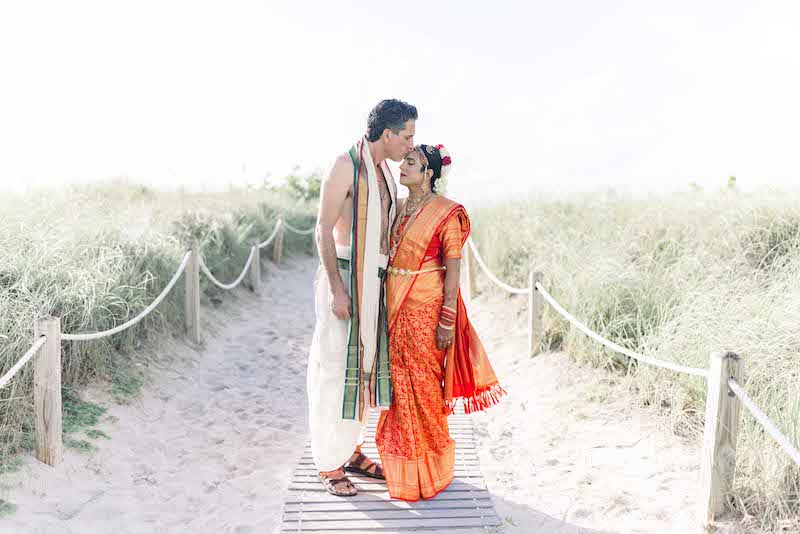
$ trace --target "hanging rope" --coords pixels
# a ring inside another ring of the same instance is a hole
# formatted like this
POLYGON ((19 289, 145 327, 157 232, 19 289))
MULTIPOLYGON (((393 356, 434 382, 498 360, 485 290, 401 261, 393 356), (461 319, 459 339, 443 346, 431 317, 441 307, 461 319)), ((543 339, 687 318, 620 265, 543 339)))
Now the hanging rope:
POLYGON ((315 230, 316 229, 316 225, 306 230, 300 230, 294 227, 287 222, 284 222, 285 227, 289 230, 299 235, 308 235, 312 234, 315 230))
POLYGON ((283 223, 282 219, 278 219, 275 227, 272 234, 263 242, 257 245, 260 250, 266 247, 274 240, 278 233, 279 229, 283 223))
POLYGON ((200 258, 200 267, 213 284, 225 290, 230 290, 238 286, 242 281, 247 273, 255 255, 259 250, 256 245, 251 248, 250 254, 244 267, 241 273, 235 281, 229 284, 224 284, 214 277, 206 265, 201 255, 200 258))
POLYGON ((587 327, 568 312, 553 298, 538 281, 535 287, 543 296, 553 308, 571 323, 587 335, 605 346, 615 351, 637 360, 651 365, 697 376, 708 377, 708 370, 695 368, 684 366, 642 355, 629 350, 601 336, 587 327))
POLYGON ((501 281, 493 274, 491 272, 481 257, 471 237, 468 240, 469 245, 478 263, 490 280, 503 289, 513 294, 530 294, 530 288, 515 288, 501 281))
POLYGON ((134 325, 139 322, 156 308, 166 296, 174 286, 178 279, 184 271, 192 254, 192 251, 187 251, 181 264, 176 273, 158 297, 144 310, 139 315, 123 324, 106 331, 88 334, 62 334, 62 339, 67 340, 92 340, 107 337, 124 330, 134 325))
POLYGON ((0 389, 2 389, 14 376, 34 355, 36 355, 41 348, 45 343, 47 339, 45 335, 38 339, 28 351, 0 380, 0 389))
POLYGON ((755 403, 736 381, 734 378, 730 378, 727 383, 730 388, 748 409, 755 418, 776 441, 785 452, 793 459, 796 464, 800 465, 800 451, 792 445, 788 439, 755 403))

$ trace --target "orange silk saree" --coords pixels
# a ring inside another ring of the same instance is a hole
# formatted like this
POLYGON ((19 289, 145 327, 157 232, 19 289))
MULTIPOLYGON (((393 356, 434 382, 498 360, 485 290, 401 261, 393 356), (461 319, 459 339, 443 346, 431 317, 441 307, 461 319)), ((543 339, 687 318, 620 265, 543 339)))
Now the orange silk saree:
MULTIPOLYGON (((454 479, 455 443, 449 435, 447 418, 460 398, 467 413, 483 409, 496 403, 503 393, 481 343, 469 322, 463 301, 459 292, 454 342, 448 349, 440 350, 436 348, 436 333, 444 295, 445 271, 434 271, 410 276, 388 275, 386 285, 392 391, 392 403, 390 409, 381 413, 376 432, 376 440, 391 498, 412 501, 431 498, 444 489, 454 479)), ((460 258, 460 251, 469 234, 471 224, 463 206, 443 197, 437 197, 424 207, 404 236, 390 265, 399 269, 422 270, 443 265, 445 259, 460 258)))

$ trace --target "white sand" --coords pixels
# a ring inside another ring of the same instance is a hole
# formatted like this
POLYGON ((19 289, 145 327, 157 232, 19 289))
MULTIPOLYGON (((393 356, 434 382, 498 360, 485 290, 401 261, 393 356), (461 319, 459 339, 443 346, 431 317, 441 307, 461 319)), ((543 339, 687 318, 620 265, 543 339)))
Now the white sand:
MULTIPOLYGON (((268 271, 260 298, 239 290, 211 318, 226 317, 201 352, 179 344, 167 347, 169 363, 132 406, 115 405, 95 387, 83 395, 108 406, 115 419, 100 425, 112 440, 94 440, 99 450, 89 455, 66 450, 64 463, 55 470, 26 457, 26 470, 6 479, 5 498, 18 506, 16 514, 0 522, 0 532, 39 533, 277 533, 283 495, 306 438, 305 368, 313 324, 311 285, 316 264, 310 259, 268 271)), ((505 404, 476 416, 481 466, 501 516, 513 521, 497 531, 511 533, 634 532, 641 533, 690 532, 694 519, 700 453, 698 444, 687 445, 658 425, 660 419, 635 407, 623 384, 612 384, 613 376, 601 371, 576 367, 563 355, 548 355, 531 359, 524 353, 527 342, 520 300, 490 295, 473 303, 473 318, 510 398, 505 404)))
POLYGON ((527 356, 526 310, 523 299, 492 295, 480 297, 472 307, 471 317, 486 346, 492 362, 509 397, 504 404, 476 416, 476 429, 482 470, 501 517, 509 517, 513 523, 504 526, 503 533, 576 533, 605 532, 634 533, 697 533, 700 452, 700 442, 686 443, 664 428, 667 420, 637 406, 624 377, 600 370, 576 366, 565 354, 546 354, 532 359, 527 356))
POLYGON ((19 507, 11 520, 0 520, 0 532, 41 533, 229 533, 242 534, 271 532, 281 514, 282 496, 306 438, 305 370, 314 317, 310 293, 315 268, 311 260, 278 269, 268 270, 260 299, 241 289, 213 317, 227 317, 215 336, 208 336, 206 348, 199 352, 179 345, 171 369, 161 374, 132 407, 104 403, 118 420, 100 427, 113 439, 96 441, 99 451, 85 456, 67 449, 64 464, 54 469, 28 458, 29 472, 18 475, 21 480, 6 498, 19 507))

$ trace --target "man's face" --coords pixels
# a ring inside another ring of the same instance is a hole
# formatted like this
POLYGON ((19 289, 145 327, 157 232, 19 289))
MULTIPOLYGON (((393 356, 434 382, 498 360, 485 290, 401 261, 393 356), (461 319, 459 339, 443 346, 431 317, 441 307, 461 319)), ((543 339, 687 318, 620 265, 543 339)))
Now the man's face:
POLYGON ((394 134, 391 130, 387 130, 389 135, 389 139, 386 145, 386 157, 396 162, 401 162, 405 157, 414 147, 415 124, 415 120, 408 120, 405 124, 403 129, 398 134, 394 134))

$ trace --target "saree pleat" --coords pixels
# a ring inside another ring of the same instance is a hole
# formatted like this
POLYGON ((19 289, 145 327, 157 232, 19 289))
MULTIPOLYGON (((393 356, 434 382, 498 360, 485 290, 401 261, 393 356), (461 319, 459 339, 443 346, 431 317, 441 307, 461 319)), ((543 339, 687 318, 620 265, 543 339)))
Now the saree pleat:
MULTIPOLYGON (((376 433, 376 441, 380 454, 389 492, 391 497, 411 501, 435 496, 453 480, 455 454, 455 442, 450 438, 446 415, 442 409, 443 401, 442 381, 444 377, 444 365, 445 351, 436 349, 435 334, 442 302, 440 293, 438 300, 400 311, 390 338, 390 362, 392 370, 393 403, 390 409, 381 413, 376 433)), ((431 278, 441 278, 440 274, 433 272, 431 278)))

